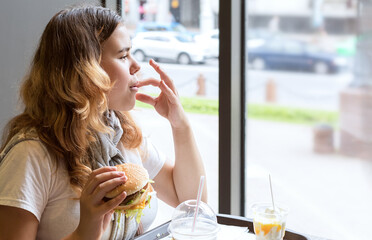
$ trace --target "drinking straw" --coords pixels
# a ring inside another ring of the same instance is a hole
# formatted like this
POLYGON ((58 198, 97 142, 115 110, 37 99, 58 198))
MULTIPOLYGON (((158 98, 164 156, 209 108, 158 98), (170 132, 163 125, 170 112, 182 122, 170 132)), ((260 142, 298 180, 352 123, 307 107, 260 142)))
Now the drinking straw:
POLYGON ((273 194, 272 187, 271 179, 271 175, 269 173, 269 180, 270 184, 271 196, 272 200, 273 210, 275 213, 275 207, 273 194))
POLYGON ((198 191, 197 196, 196 208, 194 216, 192 228, 192 232, 194 232, 195 228, 196 221, 198 213, 200 203, 203 190, 204 182, 204 178, 206 177, 202 176, 201 175, 200 179, 198 191))

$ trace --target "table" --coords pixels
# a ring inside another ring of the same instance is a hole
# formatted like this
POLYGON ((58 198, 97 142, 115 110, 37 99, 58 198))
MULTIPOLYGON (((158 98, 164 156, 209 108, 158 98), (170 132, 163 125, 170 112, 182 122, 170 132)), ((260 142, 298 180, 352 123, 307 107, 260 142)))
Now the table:
MULTIPOLYGON (((224 214, 217 214, 217 220, 219 224, 239 226, 249 227, 248 228, 250 232, 254 232, 252 219, 244 217, 230 215, 224 214)), ((165 237, 169 235, 167 229, 170 222, 169 221, 147 232, 142 235, 135 238, 135 240, 157 240, 165 237)), ((306 236, 291 230, 286 230, 285 236, 284 240, 323 240, 320 238, 306 236)))

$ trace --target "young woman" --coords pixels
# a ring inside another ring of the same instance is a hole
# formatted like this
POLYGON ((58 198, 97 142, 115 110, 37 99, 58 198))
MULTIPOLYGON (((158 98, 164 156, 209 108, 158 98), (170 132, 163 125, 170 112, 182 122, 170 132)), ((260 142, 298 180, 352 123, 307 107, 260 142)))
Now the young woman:
MULTIPOLYGON (((33 60, 29 74, 26 76, 20 92, 24 105, 24 111, 10 121, 5 132, 0 158, 0 239, 131 239, 140 227, 146 230, 156 214, 156 198, 150 201, 155 203, 145 212, 140 224, 136 224, 135 220, 122 217, 112 210, 127 196, 125 192, 107 202, 103 201, 105 194, 117 186, 126 182, 127 178, 123 173, 116 171, 115 165, 128 162, 141 164, 148 170, 150 177, 155 181, 153 185, 158 197, 174 207, 186 199, 195 198, 200 177, 206 174, 188 121, 181 104, 173 82, 152 59, 149 63, 161 77, 137 81, 136 74, 140 67, 130 53, 131 45, 130 37, 121 17, 106 8, 91 6, 64 9, 53 17, 45 28, 33 60), (175 161, 169 161, 145 138, 128 113, 135 105, 136 99, 152 105, 159 114, 169 120, 172 129, 175 149, 175 161), (150 85, 161 88, 160 96, 154 97, 138 92, 139 87, 150 85)), ((203 196, 206 202, 206 191, 203 196)))

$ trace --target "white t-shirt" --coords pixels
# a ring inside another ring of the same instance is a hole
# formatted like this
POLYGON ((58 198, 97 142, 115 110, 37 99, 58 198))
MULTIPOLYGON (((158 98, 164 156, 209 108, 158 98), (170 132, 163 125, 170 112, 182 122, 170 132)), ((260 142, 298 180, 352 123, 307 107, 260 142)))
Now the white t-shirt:
MULTIPOLYGON (((21 208, 30 212, 38 219, 39 223, 36 239, 45 240, 61 239, 75 230, 78 225, 80 217, 80 204, 75 193, 71 187, 67 170, 63 164, 59 164, 57 171, 56 166, 45 147, 40 141, 34 140, 26 140, 15 145, 6 155, 0 165, 0 205, 4 205, 21 208)), ((137 149, 123 151, 124 158, 130 162, 143 165, 148 171, 152 180, 158 173, 162 167, 165 161, 165 157, 145 138, 139 150, 137 149)), ((144 214, 141 221, 145 230, 150 226, 156 215, 157 209, 157 198, 153 196, 150 204, 152 208, 144 210, 144 214)), ((109 225, 102 239, 108 239, 111 229, 109 225)))

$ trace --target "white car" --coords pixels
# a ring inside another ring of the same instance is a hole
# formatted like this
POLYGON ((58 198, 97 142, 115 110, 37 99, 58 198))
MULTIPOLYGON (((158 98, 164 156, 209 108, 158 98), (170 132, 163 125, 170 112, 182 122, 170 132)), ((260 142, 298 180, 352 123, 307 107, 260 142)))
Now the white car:
POLYGON ((198 35, 195 36, 195 41, 207 50, 208 57, 214 58, 218 58, 219 56, 219 29, 214 29, 212 30, 202 34, 198 35))
POLYGON ((204 63, 207 56, 205 48, 197 44, 192 40, 190 36, 174 32, 156 32, 152 31, 150 32, 143 32, 137 33, 135 37, 132 40, 132 52, 135 58, 139 61, 144 61, 148 58, 163 59, 175 61, 180 64, 204 63))

